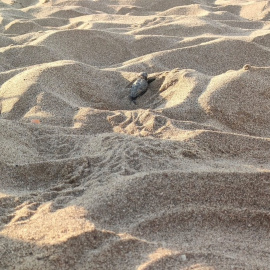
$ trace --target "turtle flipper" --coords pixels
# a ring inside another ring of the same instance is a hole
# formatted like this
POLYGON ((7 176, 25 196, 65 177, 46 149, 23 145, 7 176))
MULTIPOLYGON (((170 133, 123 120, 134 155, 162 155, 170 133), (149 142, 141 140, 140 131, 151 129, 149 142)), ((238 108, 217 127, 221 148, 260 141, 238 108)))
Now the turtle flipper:
POLYGON ((154 81, 155 81, 156 78, 150 78, 147 80, 148 84, 149 84, 154 81))
POLYGON ((137 105, 136 100, 137 97, 135 97, 129 96, 130 103, 132 103, 136 105, 137 105))

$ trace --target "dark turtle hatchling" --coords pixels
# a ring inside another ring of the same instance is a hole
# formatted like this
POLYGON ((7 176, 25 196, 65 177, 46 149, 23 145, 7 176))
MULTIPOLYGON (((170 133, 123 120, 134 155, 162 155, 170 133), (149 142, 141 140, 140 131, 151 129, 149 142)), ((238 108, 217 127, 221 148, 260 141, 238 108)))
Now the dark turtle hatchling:
POLYGON ((144 94, 147 90, 149 84, 147 78, 148 74, 145 72, 144 72, 140 74, 138 78, 133 84, 130 90, 130 94, 129 97, 130 101, 136 104, 136 99, 140 96, 144 94))

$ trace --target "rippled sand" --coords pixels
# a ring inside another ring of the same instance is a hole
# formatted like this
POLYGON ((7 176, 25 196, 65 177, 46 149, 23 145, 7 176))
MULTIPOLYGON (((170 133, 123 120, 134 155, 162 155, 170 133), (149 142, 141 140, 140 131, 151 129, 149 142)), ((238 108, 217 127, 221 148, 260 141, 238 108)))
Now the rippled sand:
POLYGON ((76 0, 5 0, 0 3, 0 219, 0 269, 7 270, 66 270, 157 270, 269 269, 270 261, 270 195, 270 6, 269 1, 217 0, 76 0), (129 87, 141 72, 148 72, 150 78, 155 78, 144 95, 137 99, 137 106, 128 101, 129 87))

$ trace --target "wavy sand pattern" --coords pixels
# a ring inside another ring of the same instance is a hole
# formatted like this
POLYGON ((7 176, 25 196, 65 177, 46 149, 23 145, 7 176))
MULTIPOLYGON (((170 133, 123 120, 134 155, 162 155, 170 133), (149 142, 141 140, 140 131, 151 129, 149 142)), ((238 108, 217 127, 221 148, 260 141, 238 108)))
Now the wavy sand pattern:
POLYGON ((0 189, 0 269, 34 270, 90 270, 152 270, 269 269, 270 261, 270 162, 270 1, 215 0, 6 0, 0 3, 0 189), (130 85, 141 72, 148 72, 150 78, 155 78, 144 95, 137 99, 137 105, 132 104, 128 99, 130 85))

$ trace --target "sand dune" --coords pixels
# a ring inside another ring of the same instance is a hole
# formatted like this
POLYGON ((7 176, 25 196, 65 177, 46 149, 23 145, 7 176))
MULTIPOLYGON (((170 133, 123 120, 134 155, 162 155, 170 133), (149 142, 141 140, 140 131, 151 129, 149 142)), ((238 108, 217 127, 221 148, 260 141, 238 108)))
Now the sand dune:
POLYGON ((132 58, 131 52, 124 46, 123 42, 119 41, 112 34, 97 31, 83 30, 67 30, 65 31, 57 31, 41 37, 33 42, 32 41, 32 45, 36 45, 45 46, 56 51, 64 59, 80 61, 94 66, 105 66, 115 64, 126 60, 132 58), (91 49, 95 48, 95 50, 91 49))
POLYGON ((148 55, 130 60, 117 67, 118 70, 123 70, 132 71, 139 67, 142 68, 146 68, 152 72, 158 72, 164 70, 170 70, 176 68, 184 69, 185 68, 199 70, 197 71, 211 75, 217 75, 225 72, 229 70, 234 70, 239 69, 247 63, 253 63, 257 66, 269 66, 269 51, 266 49, 254 43, 248 42, 241 40, 225 38, 219 38, 213 40, 192 46, 176 49, 167 50, 148 55), (232 47, 237 56, 236 58, 232 53, 232 47), (201 68, 196 67, 200 64, 201 68))
POLYGON ((215 77, 209 84, 206 90, 200 98, 202 107, 209 113, 211 113, 221 121, 226 123, 233 128, 255 135, 269 136, 268 130, 269 106, 268 102, 269 90, 269 68, 262 68, 246 65, 241 71, 231 71, 215 77), (226 100, 226 105, 224 104, 224 100, 226 100), (220 95, 217 93, 223 93, 220 95))
POLYGON ((0 269, 28 270, 33 269, 113 269, 136 269, 140 270, 161 269, 205 270, 222 269, 269 269, 269 234, 270 124, 269 120, 270 60, 269 42, 270 30, 269 16, 270 8, 268 1, 182 0, 94 0, 5 0, 0 2, 0 212, 0 269), (129 101, 130 87, 141 72, 147 72, 151 82, 146 92, 136 100, 136 105, 129 101))

